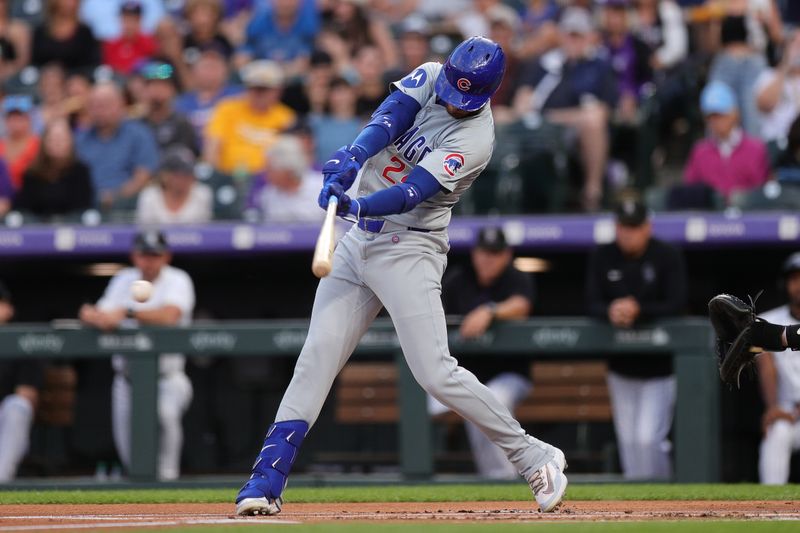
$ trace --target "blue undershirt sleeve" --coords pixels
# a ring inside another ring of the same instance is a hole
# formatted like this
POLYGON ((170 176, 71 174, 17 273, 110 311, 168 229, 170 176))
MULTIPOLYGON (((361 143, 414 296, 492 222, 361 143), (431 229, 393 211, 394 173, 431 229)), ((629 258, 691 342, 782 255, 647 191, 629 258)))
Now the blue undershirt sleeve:
POLYGON ((361 165, 368 159, 393 142, 413 125, 415 117, 421 108, 420 104, 413 98, 396 89, 380 105, 372 115, 370 122, 365 126, 350 146, 350 151, 354 154, 361 165))
POLYGON ((362 217, 369 216, 381 216, 404 213, 410 211, 423 201, 430 198, 441 190, 441 185, 432 174, 422 167, 416 167, 408 176, 405 182, 394 185, 390 187, 353 201, 351 208, 352 214, 362 217))

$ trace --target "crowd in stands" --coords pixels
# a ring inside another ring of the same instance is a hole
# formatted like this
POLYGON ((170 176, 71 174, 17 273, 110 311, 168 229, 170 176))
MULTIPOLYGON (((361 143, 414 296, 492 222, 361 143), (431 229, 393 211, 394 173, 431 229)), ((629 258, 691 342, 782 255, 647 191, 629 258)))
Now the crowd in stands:
POLYGON ((95 209, 107 220, 135 220, 142 223, 200 223, 216 218, 244 218, 254 221, 317 220, 313 209, 286 209, 286 202, 300 204, 320 182, 319 167, 331 152, 350 141, 391 88, 390 84, 426 61, 442 61, 460 40, 481 33, 501 43, 508 57, 505 80, 492 101, 496 124, 496 157, 482 179, 490 199, 504 181, 520 181, 523 194, 518 204, 464 202, 466 212, 566 210, 591 212, 607 207, 630 188, 638 189, 655 208, 748 207, 767 181, 777 180, 771 196, 793 189, 800 176, 800 39, 794 31, 800 20, 800 6, 787 0, 454 0, 439 3, 413 0, 0 0, 0 81, 3 85, 0 127, 0 217, 17 210, 29 220, 78 220, 87 209, 95 209), (497 155, 505 144, 517 159, 497 155), (538 201, 534 196, 556 195, 559 201, 538 201))

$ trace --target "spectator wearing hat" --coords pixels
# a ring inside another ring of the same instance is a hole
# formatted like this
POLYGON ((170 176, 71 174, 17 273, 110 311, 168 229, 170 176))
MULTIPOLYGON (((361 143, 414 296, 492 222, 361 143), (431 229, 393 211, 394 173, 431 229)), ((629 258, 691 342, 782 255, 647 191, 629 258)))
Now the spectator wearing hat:
MULTIPOLYGON (((513 253, 501 228, 491 226, 480 229, 476 243, 471 252, 471 264, 465 268, 448 270, 443 282, 442 297, 446 314, 462 316, 459 333, 463 338, 470 339, 482 336, 495 321, 520 320, 527 318, 532 311, 535 289, 533 278, 515 268, 513 264, 513 253)), ((511 412, 528 394, 532 387, 529 377, 530 362, 526 360, 514 361, 483 357, 465 361, 464 366, 478 377, 511 412)), ((477 427, 470 423, 465 424, 477 472, 483 477, 493 479, 517 479, 518 474, 501 449, 486 438, 477 427)), ((430 413, 436 415, 448 411, 445 407, 429 396, 428 404, 430 413)))
POLYGON ((280 135, 267 151, 267 165, 264 177, 266 184, 259 193, 258 202, 264 221, 270 223, 319 221, 325 216, 315 203, 322 180, 321 172, 313 168, 298 137, 291 135, 280 135))
POLYGON ((103 63, 109 66, 120 74, 127 75, 154 56, 157 50, 157 45, 155 39, 142 31, 142 5, 136 1, 129 0, 120 5, 121 34, 117 37, 103 42, 103 63))
MULTIPOLYGON (((800 449, 800 358, 791 349, 780 352, 763 352, 756 359, 761 392, 765 408, 762 418, 762 437, 759 462, 759 476, 761 484, 782 485, 788 483, 790 476, 790 467, 792 454, 800 449)), ((782 286, 787 304, 761 314, 762 319, 778 325, 792 325, 800 322, 800 253, 794 253, 786 259, 782 267, 782 286)))
POLYGON ((88 107, 90 126, 87 130, 78 133, 76 140, 76 148, 80 159, 89 166, 97 195, 97 199, 103 208, 132 209, 135 204, 135 197, 148 182, 157 166, 159 157, 158 146, 150 129, 139 121, 126 119, 126 111, 121 90, 112 82, 104 82, 96 84, 91 92, 88 107))
POLYGON ((208 222, 212 219, 213 201, 213 192, 207 185, 197 182, 195 175, 195 157, 191 150, 182 146, 173 146, 164 153, 159 166, 156 184, 149 185, 139 194, 136 211, 136 223, 143 225, 160 226, 174 224, 199 224, 208 222))
POLYGON ((345 78, 335 78, 330 84, 328 92, 328 100, 325 113, 313 113, 309 115, 308 121, 316 139, 316 163, 321 164, 325 162, 331 154, 357 136, 363 127, 363 121, 356 114, 357 90, 345 78))
POLYGON ((230 73, 224 50, 215 44, 199 47, 191 66, 192 90, 184 92, 178 95, 175 101, 175 111, 186 117, 194 128, 202 149, 204 133, 214 107, 225 98, 240 94, 242 89, 238 86, 229 83, 230 73))
POLYGON ((25 95, 8 95, 3 100, 2 108, 5 119, 5 136, 0 139, 0 157, 6 161, 14 188, 19 189, 22 185, 23 174, 33 161, 39 149, 39 137, 35 134, 31 115, 34 109, 32 97, 25 95))
POLYGON ((705 118, 708 134, 706 138, 699 141, 694 145, 684 172, 684 182, 688 184, 702 183, 711 187, 727 198, 734 192, 750 190, 763 184, 768 180, 770 172, 767 149, 761 141, 745 133, 740 126, 738 107, 735 94, 726 84, 716 81, 708 84, 702 92, 700 105, 705 118))
MULTIPOLYGON (((31 65, 38 67, 51 63, 59 63, 65 70, 90 69, 100 64, 102 59, 100 45, 91 29, 79 20, 78 12, 79 6, 84 9, 89 2, 80 3, 73 0, 48 0, 46 8, 44 21, 34 29, 32 40, 31 65)), ((114 3, 109 0, 102 0, 107 4, 114 3)))
POLYGON ((41 145, 35 158, 29 168, 25 171, 22 186, 14 200, 14 209, 31 213, 39 217, 48 217, 73 214, 91 208, 94 204, 94 191, 89 167, 78 159, 75 150, 73 134, 66 119, 56 119, 48 124, 42 136, 41 145))
POLYGON ((138 4, 141 14, 141 28, 143 33, 147 35, 153 35, 165 16, 164 0, 81 0, 80 5, 79 18, 91 28, 92 33, 100 40, 107 41, 119 38, 123 31, 122 6, 133 3, 138 4))
POLYGON ((280 0, 270 3, 259 3, 245 31, 245 42, 236 55, 235 64, 241 66, 254 59, 274 61, 280 63, 289 78, 300 75, 307 69, 308 61, 320 24, 318 11, 315 0, 280 0))
MULTIPOLYGON (((34 420, 34 415, 43 381, 43 366, 40 360, 33 359, 21 360, 12 360, 0 359, 0 483, 7 483, 13 480, 19 466, 28 450, 30 433, 34 420)), ((0 281, 0 328, 14 317, 14 309, 8 289, 0 281)))
POLYGON ((174 101, 178 88, 175 69, 170 63, 156 61, 146 64, 142 70, 142 74, 145 80, 145 88, 144 92, 146 111, 143 121, 150 128, 161 151, 164 151, 174 146, 183 146, 199 154, 200 144, 193 127, 184 115, 176 111, 174 107, 174 101))
POLYGON ((230 175, 252 175, 261 171, 265 166, 265 153, 277 134, 292 126, 296 120, 295 113, 280 101, 284 82, 284 74, 279 64, 272 61, 261 60, 250 63, 243 69, 241 74, 246 90, 245 94, 221 101, 215 108, 206 128, 204 146, 204 159, 220 172, 230 175))
POLYGON ((581 205, 587 210, 596 210, 602 201, 603 181, 609 150, 609 134, 608 130, 609 112, 616 107, 618 96, 616 81, 609 61, 597 55, 594 43, 596 37, 594 23, 590 13, 583 8, 569 7, 563 13, 559 24, 560 47, 546 53, 537 60, 527 74, 522 75, 519 88, 515 96, 515 108, 520 115, 528 118, 531 125, 544 123, 564 127, 577 136, 585 179, 581 196, 581 205))
MULTIPOLYGON (((589 315, 606 320, 615 328, 626 329, 656 319, 680 315, 684 312, 687 294, 684 261, 680 250, 652 236, 652 226, 645 205, 638 198, 623 198, 616 209, 616 238, 614 242, 597 247, 590 256, 587 269, 586 296, 589 315)), ((623 472, 626 479, 667 479, 671 476, 670 443, 667 438, 672 423, 676 386, 670 358, 644 355, 610 358, 608 381, 615 428, 623 472)))
POLYGON ((213 47, 221 52, 227 61, 232 55, 234 50, 232 45, 226 36, 221 32, 221 24, 223 13, 223 6, 220 0, 187 0, 183 11, 188 27, 183 39, 184 56, 188 57, 204 48, 213 47))
MULTIPOLYGON (((195 300, 194 286, 190 277, 186 272, 170 265, 172 256, 164 235, 157 231, 147 231, 137 235, 134 240, 131 254, 132 268, 123 269, 112 277, 103 295, 95 305, 83 305, 78 315, 84 324, 106 331, 135 328, 142 325, 157 326, 186 326, 191 323, 195 300), (154 286, 150 298, 144 302, 136 302, 131 295, 131 284, 138 280, 147 280, 154 286)), ((158 395, 159 443, 157 474, 160 480, 172 480, 179 477, 181 452, 183 443, 182 417, 191 402, 193 386, 184 371, 185 357, 181 354, 161 354, 159 361, 158 395)), ((115 375, 112 387, 112 426, 114 439, 119 457, 126 468, 130 468, 131 452, 131 387, 128 377, 127 357, 115 354, 111 359, 115 375)))

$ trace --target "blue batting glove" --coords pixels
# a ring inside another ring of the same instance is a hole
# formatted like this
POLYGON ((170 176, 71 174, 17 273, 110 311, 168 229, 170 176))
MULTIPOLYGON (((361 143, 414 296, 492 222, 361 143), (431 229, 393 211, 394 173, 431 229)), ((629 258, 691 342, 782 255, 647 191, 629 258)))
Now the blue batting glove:
POLYGON ((362 150, 355 146, 343 146, 333 154, 323 166, 322 171, 324 178, 324 183, 335 181, 341 184, 345 190, 350 188, 354 181, 365 159, 364 155, 362 150))
POLYGON ((337 208, 337 215, 342 216, 350 214, 358 216, 359 206, 358 201, 350 198, 344 191, 342 185, 335 181, 324 184, 319 196, 318 201, 321 208, 327 210, 329 200, 332 195, 338 198, 337 208))

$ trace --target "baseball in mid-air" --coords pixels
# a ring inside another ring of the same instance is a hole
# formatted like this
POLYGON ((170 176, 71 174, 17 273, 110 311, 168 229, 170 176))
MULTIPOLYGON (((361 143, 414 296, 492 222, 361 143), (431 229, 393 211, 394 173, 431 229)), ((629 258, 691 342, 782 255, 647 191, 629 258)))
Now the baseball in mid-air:
POLYGON ((141 303, 145 302, 149 299, 151 295, 153 290, 153 286, 149 281, 143 280, 137 280, 132 283, 131 288, 131 293, 134 300, 141 303))

